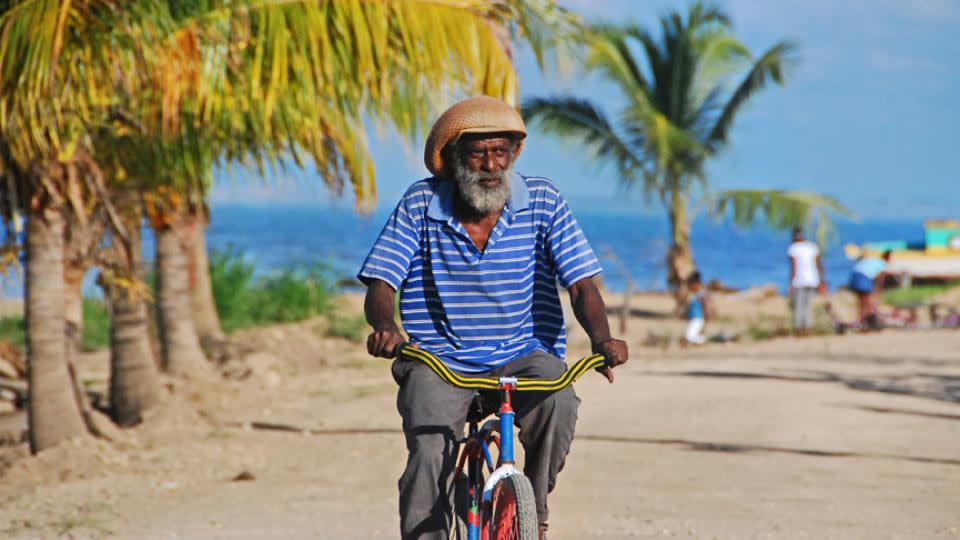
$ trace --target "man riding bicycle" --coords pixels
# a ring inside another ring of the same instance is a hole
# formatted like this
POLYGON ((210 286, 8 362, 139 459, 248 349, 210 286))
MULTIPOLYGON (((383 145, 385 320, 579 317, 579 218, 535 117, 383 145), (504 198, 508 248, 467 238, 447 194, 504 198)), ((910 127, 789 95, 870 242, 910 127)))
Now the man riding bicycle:
MULTIPOLYGON (((611 337, 603 300, 591 278, 602 269, 558 189, 546 179, 515 174, 512 167, 523 146, 527 131, 516 109, 495 98, 477 97, 461 101, 443 113, 431 130, 425 149, 425 162, 433 177, 414 183, 400 200, 357 275, 368 287, 365 302, 366 319, 374 330, 367 342, 369 354, 389 358, 404 340, 435 355, 455 371, 485 375, 551 379, 563 374, 567 336, 556 282, 568 290, 573 311, 591 340, 593 351, 606 355, 612 367, 627 362, 627 343, 611 337), (398 289, 401 320, 408 339, 403 336, 394 319, 395 294, 398 289)), ((450 486, 457 446, 474 392, 448 386, 423 363, 396 360, 391 371, 399 386, 397 401, 409 453, 406 468, 399 481, 401 538, 447 538, 451 520, 450 486)), ((571 386, 554 393, 535 392, 517 395, 514 402, 525 458, 524 472, 533 485, 542 536, 548 519, 547 494, 552 491, 573 439, 579 400, 571 386)), ((604 367, 604 374, 613 383, 613 371, 604 367)))

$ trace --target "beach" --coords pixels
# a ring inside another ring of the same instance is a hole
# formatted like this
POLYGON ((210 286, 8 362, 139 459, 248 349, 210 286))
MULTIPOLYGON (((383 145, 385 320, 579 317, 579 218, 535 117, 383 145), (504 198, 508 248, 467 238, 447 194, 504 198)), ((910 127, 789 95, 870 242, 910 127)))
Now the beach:
MULTIPOLYGON (((772 339, 681 348, 650 338, 680 332, 684 321, 668 318, 662 309, 670 303, 664 295, 646 294, 631 298, 631 307, 647 315, 630 317, 626 336, 631 348, 631 361, 617 371, 614 385, 591 373, 576 384, 581 403, 576 439, 551 501, 550 539, 617 538, 960 538, 960 335, 957 331, 888 330, 878 334, 772 339)), ((189 379, 165 378, 169 396, 139 427, 114 434, 114 441, 83 438, 28 458, 26 445, 0 447, 0 530, 9 538, 392 538, 397 537, 396 484, 406 457, 388 361, 368 357, 362 344, 324 336, 324 318, 241 331, 233 335, 230 361, 189 379)), ((731 333, 784 309, 781 296, 731 295, 718 302, 731 333)), ((106 351, 85 354, 80 363, 81 378, 94 388, 107 378, 108 360, 106 351)), ((585 336, 572 324, 569 360, 589 352, 585 336)), ((361 297, 352 295, 339 299, 342 313, 359 313, 361 297)), ((23 416, 5 416, 2 426, 11 430, 23 416)))
POLYGON ((0 3, 0 517, 1 539, 358 539, 445 537, 443 486, 457 443, 444 416, 469 387, 502 392, 501 429, 474 429, 459 458, 469 462, 470 489, 457 489, 460 517, 500 540, 659 538, 724 539, 960 539, 960 222, 955 160, 959 2, 780 2, 509 0, 91 2, 14 0, 0 3), (428 364, 438 375, 381 358, 397 351, 428 364), (532 483, 515 476, 529 456, 532 483), (490 469, 479 502, 477 469, 490 469), (479 369, 499 381, 458 376, 479 369), (536 393, 511 401, 512 385, 536 393), (525 429, 510 440, 510 419, 525 429))

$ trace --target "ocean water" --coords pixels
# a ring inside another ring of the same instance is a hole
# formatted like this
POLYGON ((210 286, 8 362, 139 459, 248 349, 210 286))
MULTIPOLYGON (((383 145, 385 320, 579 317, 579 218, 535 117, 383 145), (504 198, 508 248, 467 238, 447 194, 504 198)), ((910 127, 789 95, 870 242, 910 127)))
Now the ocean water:
MULTIPOLYGON (((268 271, 294 264, 322 261, 330 264, 340 276, 349 277, 355 274, 388 216, 387 210, 368 216, 358 216, 347 210, 303 207, 263 207, 223 206, 214 209, 211 226, 208 231, 208 244, 213 249, 222 249, 230 245, 245 252, 261 271, 268 271)), ((763 227, 744 230, 723 222, 701 219, 692 226, 692 243, 695 261, 707 280, 716 278, 726 285, 739 288, 769 284, 785 289, 789 273, 786 251, 789 241, 789 234, 773 232, 763 227)), ((665 219, 638 215, 609 215, 593 212, 574 212, 604 268, 604 281, 611 290, 623 290, 628 276, 638 288, 661 289, 665 287, 665 269, 664 258, 667 246, 668 227, 665 219)), ((845 284, 851 263, 842 254, 842 244, 891 239, 922 240, 922 223, 918 222, 886 222, 838 223, 835 241, 831 242, 823 258, 828 281, 832 285, 845 284)))
MULTIPOLYGON (((214 250, 232 248, 242 251, 262 274, 298 264, 326 263, 339 277, 348 278, 355 274, 387 217, 387 210, 361 217, 346 209, 311 206, 278 205, 262 206, 220 205, 213 208, 211 225, 208 231, 208 246, 214 250)), ((786 254, 790 236, 761 227, 745 230, 724 223, 701 218, 692 226, 692 245, 696 262, 706 280, 718 279, 726 285, 739 288, 769 284, 785 290, 789 272, 786 254)), ((657 290, 665 287, 664 255, 667 247, 667 224, 665 219, 640 215, 606 215, 599 212, 574 212, 604 268, 604 282, 611 290, 623 290, 628 277, 641 289, 657 290)), ((851 263, 842 254, 842 244, 893 239, 920 241, 923 233, 921 220, 906 222, 869 221, 858 223, 838 223, 836 238, 823 256, 828 282, 833 286, 845 284, 851 263)), ((3 296, 12 297, 22 294, 22 281, 16 276, 1 277, 3 296)), ((149 258, 153 251, 152 235, 146 230, 144 252, 149 258)), ((92 271, 84 286, 87 294, 97 294, 92 271)))

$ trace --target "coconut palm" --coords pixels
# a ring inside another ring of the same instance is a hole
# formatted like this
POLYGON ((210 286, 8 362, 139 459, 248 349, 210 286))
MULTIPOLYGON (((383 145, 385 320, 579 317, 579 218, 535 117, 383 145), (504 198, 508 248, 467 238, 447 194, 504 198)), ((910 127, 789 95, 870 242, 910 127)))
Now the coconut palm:
MULTIPOLYGON (((221 114, 204 116, 204 121, 220 126, 216 138, 208 134, 192 138, 192 167, 173 182, 178 188, 151 195, 148 213, 157 233, 158 264, 171 259, 173 248, 186 250, 187 271, 160 266, 159 284, 180 284, 182 276, 191 276, 193 321, 184 316, 186 298, 180 295, 191 287, 177 286, 174 293, 159 292, 162 331, 169 324, 181 328, 180 358, 200 358, 193 334, 211 345, 223 337, 210 292, 204 233, 208 218, 205 200, 214 161, 251 160, 260 168, 286 157, 300 165, 302 156, 311 157, 323 180, 337 193, 350 184, 360 207, 370 206, 375 197, 372 165, 365 146, 363 115, 391 123, 409 136, 419 134, 430 112, 429 104, 439 102, 445 92, 487 93, 513 100, 516 84, 511 66, 508 36, 511 31, 526 38, 543 63, 553 44, 549 30, 574 26, 575 20, 550 2, 428 2, 366 3, 359 7, 332 2, 319 11, 310 6, 284 5, 268 13, 252 10, 242 16, 222 19, 218 24, 230 28, 229 36, 240 36, 238 51, 222 64, 224 72, 210 78, 235 92, 228 100, 246 100, 247 107, 222 102, 219 92, 199 93, 195 101, 186 103, 180 113, 188 115, 214 109, 221 114), (311 74, 284 80, 276 93, 263 93, 280 72, 311 74), (318 73, 309 56, 325 52, 334 66, 318 73), (263 109, 269 109, 264 123, 256 125, 242 119, 263 109), (310 20, 309 31, 297 33, 303 20, 310 20), (356 28, 353 32, 343 32, 343 20, 356 28), (435 21, 426 28, 417 19, 435 21)), ((199 43, 217 33, 209 30, 190 39, 199 43)), ((235 50, 214 39, 213 51, 235 50)), ((178 17, 195 17, 180 11, 178 17)))
MULTIPOLYGON (((269 1, 142 2, 123 3, 112 0, 14 0, 0 3, 0 157, 2 161, 2 211, 6 223, 15 228, 25 219, 26 279, 31 442, 34 452, 84 431, 65 365, 64 230, 69 222, 81 219, 75 185, 103 177, 94 155, 95 137, 105 129, 127 129, 133 123, 167 155, 192 156, 181 161, 192 168, 176 175, 157 174, 168 186, 158 199, 156 217, 163 231, 177 232, 183 210, 196 201, 192 189, 207 174, 203 156, 224 161, 241 157, 260 163, 275 163, 280 155, 309 156, 329 186, 351 185, 361 205, 375 198, 372 164, 363 139, 364 119, 390 122, 406 133, 421 132, 431 104, 449 92, 484 93, 509 97, 515 95, 515 73, 493 29, 518 22, 532 44, 546 43, 538 25, 549 21, 520 1, 456 0, 357 2, 269 1)), ((181 245, 158 237, 178 269, 181 245)), ((196 341, 190 332, 173 332, 170 343, 196 341)), ((169 282, 186 282, 184 271, 167 271, 169 282)))
MULTIPOLYGON (((611 117, 601 106, 586 99, 571 97, 532 98, 523 102, 524 117, 549 133, 584 142, 596 158, 613 164, 625 185, 638 185, 650 199, 655 197, 667 211, 670 228, 670 247, 668 251, 668 282, 682 294, 682 280, 694 269, 689 241, 691 198, 698 192, 707 193, 706 161, 726 147, 735 118, 749 100, 770 83, 784 84, 784 67, 796 47, 787 41, 778 42, 756 57, 733 35, 730 17, 718 7, 698 2, 691 4, 685 14, 675 11, 661 17, 659 37, 638 26, 596 26, 586 41, 586 68, 613 82, 622 93, 626 104, 611 117)), ((721 200, 734 205, 746 202, 745 197, 732 195, 721 200)), ((793 203, 815 205, 819 200, 796 198, 793 203)), ((783 197, 770 200, 777 204, 783 197)))
POLYGON ((108 97, 124 84, 120 78, 106 80, 122 62, 113 46, 114 29, 122 25, 117 13, 108 2, 4 2, 0 14, 0 156, 3 160, 2 209, 5 221, 16 230, 26 221, 23 237, 25 252, 25 279, 29 398, 28 412, 31 447, 35 452, 86 431, 80 411, 81 396, 75 394, 66 363, 70 351, 67 338, 64 252, 67 226, 86 220, 86 198, 91 186, 102 182, 102 173, 90 154, 86 113, 94 103, 110 105, 108 97))
POLYGON ((120 425, 125 426, 139 423, 145 412, 157 404, 162 394, 158 376, 158 363, 150 339, 147 303, 152 299, 144 281, 141 234, 143 225, 143 207, 139 191, 131 186, 114 186, 111 195, 120 214, 127 236, 119 247, 115 238, 108 257, 101 264, 102 271, 99 279, 108 307, 110 318, 110 406, 112 418, 120 425))

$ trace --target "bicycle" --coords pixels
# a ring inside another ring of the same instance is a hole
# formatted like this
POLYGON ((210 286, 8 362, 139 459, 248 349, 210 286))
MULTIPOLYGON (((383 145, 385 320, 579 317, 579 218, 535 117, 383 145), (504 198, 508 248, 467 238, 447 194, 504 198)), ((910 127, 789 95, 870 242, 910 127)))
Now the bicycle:
POLYGON ((454 476, 456 486, 466 481, 459 494, 466 503, 466 520, 455 511, 452 537, 464 540, 537 540, 539 535, 535 500, 531 483, 514 465, 514 411, 511 404, 511 391, 558 391, 572 384, 589 369, 598 369, 609 365, 606 356, 595 354, 581 358, 556 379, 552 380, 484 377, 464 375, 453 371, 432 353, 402 343, 394 352, 397 357, 424 363, 445 382, 459 388, 481 391, 499 391, 501 404, 497 413, 498 419, 490 419, 481 427, 477 427, 483 416, 479 393, 474 397, 467 420, 469 426, 467 436, 460 441, 460 452, 454 476), (496 462, 492 458, 491 449, 494 445, 499 450, 496 462), (484 464, 490 477, 484 481, 484 464), (468 473, 464 479, 464 464, 468 473))

